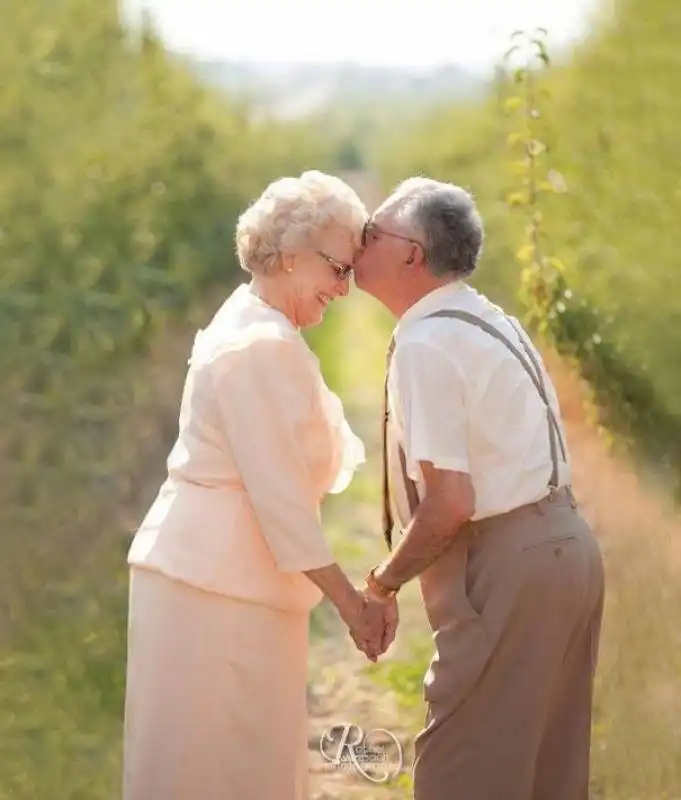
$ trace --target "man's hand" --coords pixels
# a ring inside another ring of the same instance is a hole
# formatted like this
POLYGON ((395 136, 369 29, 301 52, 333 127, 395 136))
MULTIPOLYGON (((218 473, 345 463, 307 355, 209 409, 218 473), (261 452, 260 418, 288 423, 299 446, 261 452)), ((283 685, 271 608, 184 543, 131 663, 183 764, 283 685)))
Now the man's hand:
POLYGON ((366 586, 362 593, 369 599, 381 604, 383 608, 384 619, 385 623, 384 634, 381 646, 381 654, 385 653, 392 643, 394 641, 399 621, 399 616, 396 596, 387 597, 373 593, 370 586, 366 586))
POLYGON ((395 639, 397 629, 399 622, 398 606, 396 596, 384 601, 384 610, 386 625, 384 635, 382 653, 386 652, 395 639))
POLYGON ((384 651, 384 642, 386 638, 386 631, 389 625, 386 614, 384 604, 361 592, 362 606, 348 621, 348 625, 351 636, 356 645, 370 660, 375 662, 384 651))

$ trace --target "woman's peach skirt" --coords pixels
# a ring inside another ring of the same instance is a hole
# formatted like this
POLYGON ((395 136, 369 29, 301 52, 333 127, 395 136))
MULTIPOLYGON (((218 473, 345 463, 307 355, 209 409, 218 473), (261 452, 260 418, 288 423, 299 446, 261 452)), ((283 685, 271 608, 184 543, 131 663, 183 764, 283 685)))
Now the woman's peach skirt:
POLYGON ((309 615, 287 613, 203 591, 146 569, 131 569, 125 719, 123 800, 305 800, 308 790, 306 689, 309 615))

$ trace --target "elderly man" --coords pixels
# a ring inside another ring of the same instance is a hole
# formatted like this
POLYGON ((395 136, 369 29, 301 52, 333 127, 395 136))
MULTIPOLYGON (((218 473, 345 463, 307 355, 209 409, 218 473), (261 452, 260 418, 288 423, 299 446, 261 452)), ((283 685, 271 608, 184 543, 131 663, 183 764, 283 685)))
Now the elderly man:
POLYGON ((398 319, 389 347, 384 432, 384 509, 389 555, 367 576, 367 591, 377 597, 394 597, 402 585, 418 576, 436 650, 423 683, 428 718, 415 743, 414 784, 415 800, 585 800, 588 796, 590 735, 593 685, 603 608, 604 578, 600 548, 578 509, 570 485, 570 464, 556 394, 538 353, 520 324, 465 283, 478 264, 484 229, 471 196, 461 188, 421 177, 405 181, 378 209, 365 229, 364 246, 356 261, 356 284, 384 304, 398 319), (392 511, 391 494, 401 527, 399 542, 391 549, 392 511))

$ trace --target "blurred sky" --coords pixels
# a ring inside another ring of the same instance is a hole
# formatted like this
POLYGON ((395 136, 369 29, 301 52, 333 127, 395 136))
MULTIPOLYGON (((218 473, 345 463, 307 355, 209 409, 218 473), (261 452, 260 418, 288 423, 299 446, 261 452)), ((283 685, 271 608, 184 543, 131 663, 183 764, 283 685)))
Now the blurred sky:
POLYGON ((507 49, 509 36, 515 29, 542 26, 549 30, 549 47, 562 46, 583 34, 594 9, 604 0, 120 0, 127 18, 134 19, 143 7, 150 11, 163 38, 173 49, 195 53, 203 57, 267 61, 352 61, 367 64, 421 66, 456 62, 477 70, 485 70, 507 49))

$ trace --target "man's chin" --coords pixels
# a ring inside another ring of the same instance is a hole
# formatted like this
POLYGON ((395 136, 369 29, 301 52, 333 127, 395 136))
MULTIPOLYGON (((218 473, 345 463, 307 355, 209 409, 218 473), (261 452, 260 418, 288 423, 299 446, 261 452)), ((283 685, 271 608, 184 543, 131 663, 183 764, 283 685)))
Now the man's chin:
POLYGON ((361 290, 366 291, 363 279, 364 278, 355 271, 353 274, 354 279, 354 283, 357 288, 361 290))
POLYGON ((370 295, 376 297, 375 293, 372 290, 372 286, 371 281, 367 281, 360 275, 355 274, 354 279, 355 286, 361 291, 370 295))

